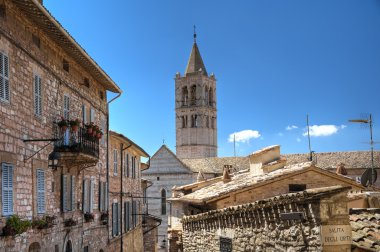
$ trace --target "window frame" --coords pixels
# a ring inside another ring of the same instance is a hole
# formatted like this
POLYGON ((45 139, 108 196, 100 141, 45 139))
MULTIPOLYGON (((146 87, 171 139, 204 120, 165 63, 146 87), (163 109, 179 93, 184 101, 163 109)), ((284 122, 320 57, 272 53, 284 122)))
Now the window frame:
POLYGON ((2 215, 5 216, 9 216, 13 214, 14 213, 13 204, 14 204, 13 197, 13 186, 14 168, 13 164, 9 163, 1 163, 1 174, 2 172, 1 179, 1 185, 2 193, 1 191, 2 199, 2 215), (8 177, 5 177, 5 168, 7 168, 8 177), (7 180, 8 186, 4 186, 7 184, 6 183, 5 180, 7 180), (10 186, 9 187, 9 182, 12 185, 10 186), (6 192, 8 192, 8 194, 6 197, 6 192), (8 198, 8 202, 4 202, 7 200, 8 198), (8 208, 4 207, 8 205, 8 208))
POLYGON ((46 212, 46 175, 45 170, 41 169, 37 169, 36 172, 36 182, 37 204, 37 214, 45 214, 46 212), (40 188, 43 187, 42 189, 40 188), (42 175, 42 179, 41 177, 42 175))
POLYGON ((0 66, 1 66, 3 66, 3 69, 0 68, 0 89, 2 89, 0 92, 0 101, 7 103, 10 103, 10 93, 11 95, 10 89, 9 62, 9 56, 4 52, 0 51, 0 66), (1 95, 2 93, 3 95, 2 97, 1 95))
POLYGON ((38 117, 41 117, 42 115, 42 83, 41 76, 37 74, 34 74, 33 86, 34 106, 34 115, 38 117))

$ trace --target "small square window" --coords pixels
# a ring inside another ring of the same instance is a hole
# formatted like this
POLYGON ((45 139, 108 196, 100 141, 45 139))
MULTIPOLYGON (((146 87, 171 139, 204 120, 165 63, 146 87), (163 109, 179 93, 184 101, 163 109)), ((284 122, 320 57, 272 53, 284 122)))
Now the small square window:
POLYGON ((102 101, 104 98, 104 93, 101 91, 99 91, 99 96, 102 101))
POLYGON ((32 40, 35 45, 39 48, 40 48, 40 39, 37 35, 33 34, 32 35, 32 40))
POLYGON ((90 86, 90 82, 88 78, 84 78, 84 87, 85 85, 88 89, 90 86))
POLYGON ((160 179, 160 177, 157 177, 157 181, 161 180, 160 179))
POLYGON ((5 18, 6 14, 6 9, 4 4, 1 4, 0 7, 0 16, 1 18, 5 18))
POLYGON ((63 62, 63 69, 68 72, 69 72, 69 62, 66 60, 64 58, 62 64, 63 62))

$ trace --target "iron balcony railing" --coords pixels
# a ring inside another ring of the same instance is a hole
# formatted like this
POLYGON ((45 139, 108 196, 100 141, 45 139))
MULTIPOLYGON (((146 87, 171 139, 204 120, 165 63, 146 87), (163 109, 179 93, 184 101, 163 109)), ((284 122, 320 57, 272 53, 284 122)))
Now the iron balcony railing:
POLYGON ((54 138, 57 139, 54 144, 54 151, 59 152, 75 152, 87 154, 95 157, 99 159, 99 138, 92 134, 87 133, 87 129, 79 127, 75 130, 72 128, 68 127, 65 129, 60 128, 57 124, 54 124, 54 138))

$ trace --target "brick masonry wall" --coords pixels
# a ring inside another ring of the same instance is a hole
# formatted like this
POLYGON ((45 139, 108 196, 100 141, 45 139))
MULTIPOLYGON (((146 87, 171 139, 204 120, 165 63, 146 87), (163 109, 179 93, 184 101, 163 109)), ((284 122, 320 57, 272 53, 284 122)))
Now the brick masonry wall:
POLYGON ((203 214, 185 217, 183 221, 183 232, 182 237, 183 251, 187 252, 198 251, 220 251, 221 237, 230 239, 232 243, 232 251, 349 251, 351 245, 328 246, 323 244, 321 236, 321 227, 324 225, 349 225, 347 207, 346 191, 335 194, 329 197, 314 197, 314 199, 291 198, 278 198, 277 201, 269 200, 265 202, 244 205, 208 212, 203 214), (293 212, 302 212, 306 218, 302 221, 298 220, 281 220, 279 217, 280 213, 290 213, 293 212), (327 208, 334 209, 333 211, 326 211, 327 208))

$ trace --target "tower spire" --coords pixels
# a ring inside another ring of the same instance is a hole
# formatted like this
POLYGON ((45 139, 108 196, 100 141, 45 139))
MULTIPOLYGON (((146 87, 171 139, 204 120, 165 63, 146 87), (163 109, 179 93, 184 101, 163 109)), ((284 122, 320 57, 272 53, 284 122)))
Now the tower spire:
POLYGON ((189 74, 196 74, 200 72, 201 71, 204 76, 207 76, 208 74, 199 51, 196 41, 197 34, 196 33, 196 26, 194 25, 193 27, 194 31, 193 35, 194 39, 194 43, 191 51, 187 66, 185 72, 186 77, 189 74))

